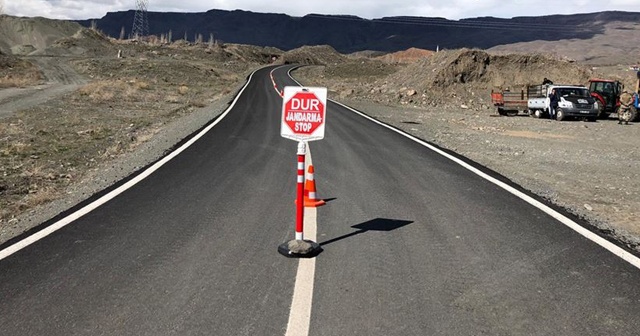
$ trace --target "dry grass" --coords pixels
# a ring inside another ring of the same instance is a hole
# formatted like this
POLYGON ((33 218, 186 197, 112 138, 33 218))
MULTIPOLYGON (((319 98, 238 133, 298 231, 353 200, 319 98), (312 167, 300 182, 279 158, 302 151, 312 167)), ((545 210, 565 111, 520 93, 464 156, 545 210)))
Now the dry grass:
POLYGON ((0 88, 21 87, 19 88, 26 87, 42 84, 44 80, 44 77, 41 71, 35 66, 27 61, 21 60, 14 57, 4 56, 0 55, 0 88))
POLYGON ((27 196, 25 200, 30 207, 36 206, 47 203, 58 198, 59 193, 52 187, 46 187, 37 191, 27 196))
POLYGON ((183 85, 182 85, 178 87, 178 93, 181 95, 185 95, 189 93, 189 88, 187 86, 183 85))
POLYGON ((23 142, 17 141, 19 142, 10 143, 4 147, 0 149, 0 155, 5 156, 9 156, 13 155, 22 157, 29 154, 31 146, 31 145, 23 142))
POLYGON ((6 75, 0 79, 0 88, 6 88, 15 87, 22 88, 37 85, 42 83, 43 79, 42 75, 37 72, 28 72, 30 73, 21 74, 16 76, 12 75, 6 75))
MULTIPOLYGON (((65 196, 69 191, 69 187, 87 178, 94 169, 126 153, 135 151, 140 145, 153 139, 166 125, 191 112, 197 107, 203 107, 215 97, 219 97, 237 86, 242 77, 226 68, 218 69, 219 63, 202 64, 202 58, 198 58, 195 66, 189 61, 158 61, 153 54, 141 49, 138 54, 150 55, 146 62, 138 58, 111 59, 92 58, 75 61, 71 63, 80 74, 94 80, 74 92, 0 120, 0 228, 13 219, 19 221, 24 212, 37 206, 65 196), (212 74, 223 74, 212 80, 212 74)), ((0 80, 10 74, 0 65, 0 80)), ((252 64, 243 64, 238 73, 245 72, 252 64)))
POLYGON ((134 79, 125 80, 119 79, 114 80, 111 79, 107 80, 99 80, 86 85, 79 89, 79 94, 84 97, 87 97, 95 103, 103 103, 112 101, 115 99, 131 102, 143 99, 150 94, 151 85, 147 82, 134 79))
POLYGON ((179 97, 175 95, 169 95, 165 97, 165 102, 173 104, 177 104, 181 101, 179 97))

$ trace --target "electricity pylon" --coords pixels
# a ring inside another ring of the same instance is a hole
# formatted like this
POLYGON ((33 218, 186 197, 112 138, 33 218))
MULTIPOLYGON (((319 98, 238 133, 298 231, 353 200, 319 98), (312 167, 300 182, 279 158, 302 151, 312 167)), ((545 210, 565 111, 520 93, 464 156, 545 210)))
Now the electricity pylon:
POLYGON ((133 26, 132 31, 132 37, 135 39, 145 36, 149 35, 149 29, 148 25, 147 14, 148 0, 136 0, 136 10, 134 18, 133 26))

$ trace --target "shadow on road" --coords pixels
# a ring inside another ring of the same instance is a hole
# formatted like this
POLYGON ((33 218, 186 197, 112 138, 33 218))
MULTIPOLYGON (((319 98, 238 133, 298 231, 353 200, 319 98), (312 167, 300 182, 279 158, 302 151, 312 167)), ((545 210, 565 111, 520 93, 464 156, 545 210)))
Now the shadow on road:
POLYGON ((371 231, 382 231, 387 232, 392 231, 407 225, 413 223, 413 221, 402 220, 381 218, 376 218, 350 227, 357 229, 357 231, 319 243, 322 247, 323 246, 357 235, 371 231))

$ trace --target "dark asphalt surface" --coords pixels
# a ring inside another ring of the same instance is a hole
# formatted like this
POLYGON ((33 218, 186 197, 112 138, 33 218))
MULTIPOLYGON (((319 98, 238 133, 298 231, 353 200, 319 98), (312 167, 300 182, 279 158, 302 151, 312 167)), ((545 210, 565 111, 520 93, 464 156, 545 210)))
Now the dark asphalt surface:
MULTIPOLYGON (((331 103, 328 107, 325 139, 310 143, 319 197, 333 199, 318 211, 318 239, 325 251, 317 257, 310 335, 635 335, 640 329, 640 271, 514 196, 410 140, 331 103)), ((259 70, 232 112, 206 135, 151 176, 108 203, 43 240, 0 261, 0 335, 283 335, 286 329, 298 261, 277 254, 277 245, 293 238, 296 142, 280 138, 281 98, 274 92, 268 69, 259 70)), ((281 68, 274 73, 279 87, 292 84, 281 68)))

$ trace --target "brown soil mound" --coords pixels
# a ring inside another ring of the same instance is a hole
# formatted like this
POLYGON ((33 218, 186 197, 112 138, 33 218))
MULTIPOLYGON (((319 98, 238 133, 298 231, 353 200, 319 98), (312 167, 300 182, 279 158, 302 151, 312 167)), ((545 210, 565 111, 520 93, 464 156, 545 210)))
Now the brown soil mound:
MULTIPOLYGON (((520 87, 530 84, 537 84, 542 82, 545 77, 550 79, 556 83, 575 84, 585 84, 593 74, 589 68, 570 62, 539 55, 492 55, 480 50, 460 49, 440 52, 414 63, 409 64, 396 73, 383 80, 379 80, 372 89, 377 93, 383 91, 378 88, 385 86, 388 91, 394 94, 400 92, 395 98, 404 103, 413 104, 420 104, 441 103, 455 98, 460 104, 487 104, 486 99, 491 89, 503 87, 520 87), (421 100, 408 97, 415 94, 405 94, 406 90, 424 94, 421 100), (391 83, 395 83, 395 87, 390 87, 391 83)), ((386 102, 394 100, 386 96, 386 102)))
POLYGON ((337 52, 333 47, 324 45, 325 46, 305 46, 285 52, 282 57, 283 62, 286 64, 319 65, 324 65, 335 64, 343 62, 347 59, 345 56, 337 52))
POLYGON ((586 84, 592 73, 588 67, 567 61, 540 55, 492 55, 480 50, 461 49, 442 51, 409 64, 396 63, 392 64, 378 61, 378 66, 366 59, 351 59, 347 62, 321 68, 301 70, 307 78, 311 78, 344 97, 354 95, 365 100, 387 104, 417 105, 439 105, 445 103, 452 103, 460 105, 481 105, 490 108, 489 92, 495 87, 519 87, 529 84, 541 83, 545 77, 557 83, 586 84))
POLYGON ((585 83, 591 74, 585 67, 569 62, 538 55, 492 55, 480 50, 461 49, 461 50, 444 51, 437 53, 414 64, 409 65, 393 76, 393 78, 417 89, 444 88, 453 85, 465 84, 472 86, 489 89, 493 87, 514 86, 541 83, 545 77, 550 79, 557 83, 585 83))
POLYGON ((28 61, 9 55, 0 54, 0 89, 11 87, 23 87, 37 84, 41 84, 44 78, 42 72, 35 65, 28 61))
POLYGON ((394 63, 412 63, 431 56, 436 53, 434 51, 417 48, 410 48, 406 50, 388 54, 377 58, 383 61, 394 63))
POLYGON ((71 36, 61 38, 57 40, 49 46, 42 50, 35 51, 34 54, 53 55, 98 56, 102 56, 116 53, 116 48, 108 37, 98 31, 81 27, 71 36))

